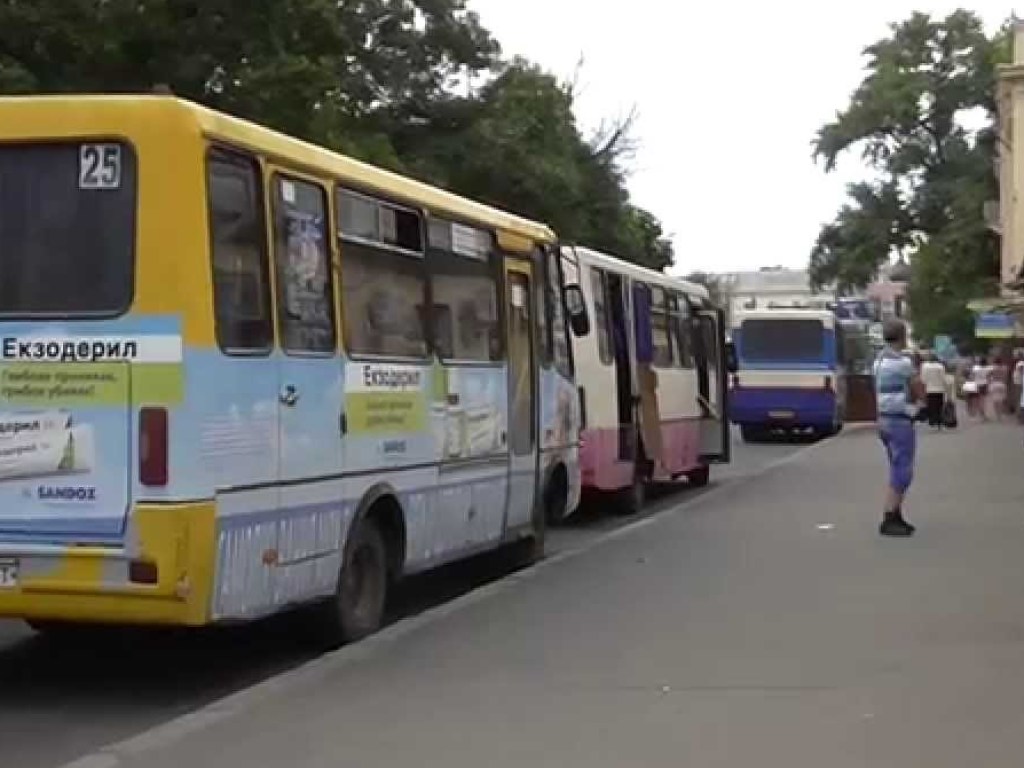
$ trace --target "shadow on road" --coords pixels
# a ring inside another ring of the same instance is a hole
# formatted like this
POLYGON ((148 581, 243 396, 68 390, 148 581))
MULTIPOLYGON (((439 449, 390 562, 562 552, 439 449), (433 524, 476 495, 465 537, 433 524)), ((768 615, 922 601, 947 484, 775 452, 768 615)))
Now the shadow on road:
MULTIPOLYGON (((94 629, 57 640, 33 635, 0 653, 0 742, 28 765, 30 748, 41 739, 76 741, 75 750, 94 749, 194 709, 311 660, 329 650, 307 612, 298 612, 244 625, 196 630, 174 629, 146 630, 94 629)), ((491 554, 470 559, 406 581, 392 597, 387 623, 393 623, 448 602, 509 574, 508 559, 491 554)), ((611 515, 606 505, 588 504, 560 530, 551 531, 551 555, 637 518, 656 514, 689 495, 682 485, 653 491, 651 501, 640 517, 626 518, 611 515)))

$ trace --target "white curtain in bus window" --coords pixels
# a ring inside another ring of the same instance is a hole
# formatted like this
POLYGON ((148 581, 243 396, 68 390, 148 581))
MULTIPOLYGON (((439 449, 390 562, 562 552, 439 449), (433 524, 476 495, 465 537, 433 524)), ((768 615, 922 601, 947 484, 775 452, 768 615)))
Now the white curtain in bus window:
POLYGON ((224 350, 251 351, 264 351, 271 346, 273 337, 269 299, 269 287, 264 220, 259 177, 254 161, 241 155, 217 151, 210 155, 209 166, 210 223, 212 235, 216 329, 219 344, 224 350))
POLYGON ((276 253, 278 300, 281 342, 283 349, 290 352, 333 352, 335 345, 332 289, 328 247, 326 240, 325 203, 323 190, 313 184, 283 178, 278 180, 275 204, 277 236, 276 253))
POLYGON ((671 294, 670 299, 671 329, 677 357, 676 362, 677 366, 684 368, 694 368, 691 322, 691 311, 686 296, 679 294, 671 294))
POLYGON ((602 364, 610 365, 612 361, 612 356, 610 344, 608 317, 606 299, 606 280, 603 272, 595 268, 590 268, 591 286, 594 308, 594 333, 597 339, 599 358, 602 364))
POLYGON ((343 311, 349 349, 352 353, 396 357, 424 357, 427 350, 423 313, 425 302, 425 282, 420 262, 411 257, 355 243, 345 243, 342 258, 343 311))
POLYGON ((473 362, 498 361, 503 356, 498 320, 497 292, 492 235, 484 231, 435 218, 430 221, 428 267, 432 282, 434 330, 434 345, 442 359, 473 362))
POLYGON ((348 350, 355 354, 407 358, 424 358, 427 352, 425 326, 426 286, 419 215, 412 211, 395 207, 341 189, 338 194, 342 244, 342 292, 344 324, 348 350))
POLYGON ((516 272, 507 272, 509 291, 508 302, 510 394, 511 398, 511 448, 516 455, 526 455, 533 449, 534 441, 533 392, 532 337, 531 307, 532 301, 529 276, 516 272))
POLYGON ((557 250, 551 248, 546 257, 546 268, 548 289, 547 293, 551 308, 551 330, 553 341, 553 358, 556 369, 565 376, 572 376, 572 369, 567 320, 563 304, 563 295, 562 291, 563 283, 559 267, 560 258, 557 250))

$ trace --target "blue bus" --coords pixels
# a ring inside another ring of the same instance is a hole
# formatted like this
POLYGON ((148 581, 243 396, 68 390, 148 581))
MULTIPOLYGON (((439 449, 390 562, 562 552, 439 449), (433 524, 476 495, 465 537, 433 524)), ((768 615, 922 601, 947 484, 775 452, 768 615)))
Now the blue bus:
POLYGON ((823 436, 835 435, 843 426, 845 406, 845 376, 844 325, 833 310, 815 309, 769 309, 742 312, 733 320, 732 339, 739 367, 731 381, 730 420, 740 427, 744 441, 762 440, 775 432, 810 432, 823 436))

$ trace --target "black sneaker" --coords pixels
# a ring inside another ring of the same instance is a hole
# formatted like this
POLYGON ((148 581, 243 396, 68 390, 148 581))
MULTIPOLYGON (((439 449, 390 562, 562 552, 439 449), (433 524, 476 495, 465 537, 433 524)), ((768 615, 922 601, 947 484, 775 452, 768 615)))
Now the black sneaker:
POLYGON ((910 523, 903 518, 901 508, 897 508, 895 514, 900 523, 907 527, 912 533, 916 530, 916 526, 910 523))
POLYGON ((894 537, 908 537, 913 535, 915 529, 905 521, 896 513, 888 513, 881 524, 879 530, 880 535, 894 537))

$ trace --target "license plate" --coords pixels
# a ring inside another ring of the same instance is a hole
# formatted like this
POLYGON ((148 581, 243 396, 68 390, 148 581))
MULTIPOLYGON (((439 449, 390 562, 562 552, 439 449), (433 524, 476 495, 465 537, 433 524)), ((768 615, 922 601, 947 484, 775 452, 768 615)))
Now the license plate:
POLYGON ((19 569, 18 560, 0 560, 0 589, 12 589, 18 587, 19 569))
POLYGON ((773 411, 769 411, 769 417, 775 419, 793 419, 795 415, 794 411, 788 410, 777 410, 773 411))

